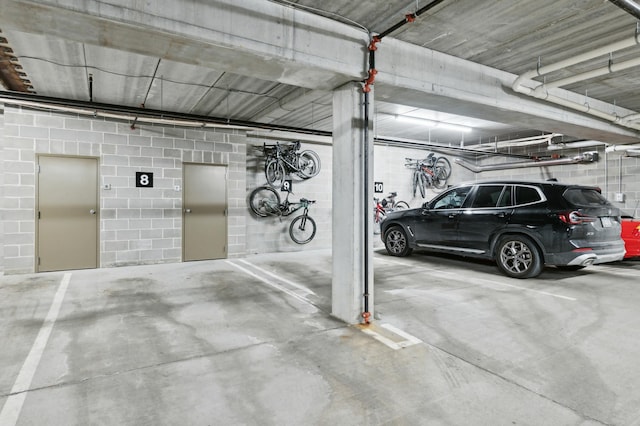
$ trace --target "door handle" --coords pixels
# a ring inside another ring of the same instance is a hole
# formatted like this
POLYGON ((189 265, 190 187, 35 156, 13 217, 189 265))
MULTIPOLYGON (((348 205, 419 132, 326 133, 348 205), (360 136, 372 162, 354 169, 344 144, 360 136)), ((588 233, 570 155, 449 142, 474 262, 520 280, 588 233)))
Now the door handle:
POLYGON ((89 212, 91 215, 95 215, 96 214, 96 210, 94 209, 90 209, 89 212))
POLYGON ((188 208, 183 211, 186 213, 191 213, 191 209, 188 208))

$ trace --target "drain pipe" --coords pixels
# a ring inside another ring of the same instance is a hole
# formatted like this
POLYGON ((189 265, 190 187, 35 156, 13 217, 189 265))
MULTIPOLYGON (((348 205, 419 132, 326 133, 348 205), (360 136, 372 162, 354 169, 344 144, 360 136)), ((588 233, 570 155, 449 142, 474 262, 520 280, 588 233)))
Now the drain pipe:
MULTIPOLYGON (((377 49, 377 45, 384 37, 398 29, 407 23, 414 22, 417 17, 434 7, 443 2, 445 0, 435 0, 413 13, 407 14, 403 20, 377 35, 371 36, 371 40, 368 46, 368 56, 369 68, 367 71, 367 79, 363 81, 363 96, 364 114, 363 149, 364 165, 363 169, 364 177, 367 181, 364 186, 364 198, 363 203, 364 215, 364 240, 365 248, 367 248, 369 243, 369 211, 370 195, 368 182, 369 168, 368 163, 369 159, 368 155, 369 123, 369 94, 374 83, 377 72, 375 65, 375 52, 377 49)), ((365 324, 369 324, 371 317, 369 310, 369 257, 368 252, 364 257, 364 287, 363 291, 364 305, 364 311, 362 315, 365 324)))
POLYGON ((536 167, 540 167, 562 165, 572 164, 587 163, 598 161, 598 152, 585 152, 584 154, 570 158, 566 158, 547 160, 525 162, 505 163, 491 165, 479 166, 472 164, 460 158, 455 158, 453 162, 475 173, 490 171, 536 167))
POLYGON ((363 211, 364 225, 364 245, 365 249, 364 264, 364 285, 363 292, 364 304, 362 316, 365 324, 370 324, 371 316, 369 309, 369 263, 369 233, 370 209, 369 175, 369 133, 368 129, 369 125, 369 93, 371 89, 369 87, 367 91, 363 89, 364 105, 363 158, 364 163, 363 168, 363 176, 366 181, 364 185, 363 211))

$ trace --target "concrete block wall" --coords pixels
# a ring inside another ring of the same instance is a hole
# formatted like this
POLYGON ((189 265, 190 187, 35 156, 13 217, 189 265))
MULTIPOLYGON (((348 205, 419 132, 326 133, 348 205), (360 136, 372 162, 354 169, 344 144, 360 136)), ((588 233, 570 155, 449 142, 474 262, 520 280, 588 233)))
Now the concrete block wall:
POLYGON ((182 255, 182 192, 174 187, 182 188, 182 163, 228 165, 228 257, 245 255, 246 237, 245 190, 246 164, 245 135, 233 131, 213 129, 192 129, 161 125, 139 124, 132 130, 129 123, 106 119, 85 117, 72 114, 41 111, 5 105, 0 170, 1 187, 4 192, 2 199, 3 221, 2 266, 5 273, 33 272, 34 268, 35 245, 36 163, 39 154, 95 157, 99 159, 100 199, 100 267, 106 267, 136 264, 178 262, 182 255), (154 172, 154 188, 135 188, 135 171, 154 172), (110 189, 104 189, 103 185, 109 185, 110 189))
MULTIPOLYGON (((318 200, 309 210, 318 227, 314 241, 306 245, 297 245, 289 238, 288 229, 293 216, 281 218, 258 218, 251 214, 248 204, 249 193, 255 188, 266 183, 261 146, 274 140, 249 137, 240 132, 140 124, 132 131, 129 123, 70 114, 40 111, 8 105, 0 106, 0 186, 2 222, 0 226, 0 273, 20 273, 34 271, 35 247, 36 161, 39 154, 95 157, 99 159, 100 191, 100 267, 181 261, 182 227, 182 192, 174 187, 182 187, 182 163, 216 164, 228 166, 228 256, 236 257, 251 253, 283 252, 331 248, 332 194, 332 147, 328 144, 302 142, 302 149, 313 149, 321 157, 321 174, 306 181, 293 177, 293 192, 289 200, 296 201, 302 197, 318 200), (135 171, 154 172, 154 188, 135 188, 135 171)), ((475 173, 454 163, 455 156, 446 156, 452 165, 451 185, 462 182, 498 178, 543 180, 555 177, 561 181, 600 186, 607 198, 630 213, 640 200, 640 159, 605 153, 600 149, 600 161, 594 163, 530 168, 475 173), (614 202, 616 192, 625 193, 625 202, 614 202)), ((406 158, 423 158, 432 151, 380 145, 374 147, 374 181, 384 183, 383 193, 374 195, 382 198, 392 191, 398 192, 398 198, 416 208, 440 192, 431 188, 424 197, 412 194, 412 170, 404 166, 406 158)), ((478 165, 520 161, 516 159, 494 157, 481 160, 478 165)), ((586 150, 562 152, 570 158, 586 150)), ((533 154, 524 149, 517 154, 533 154)))
MULTIPOLYGON (((615 206, 632 213, 640 201, 640 157, 625 157, 623 152, 606 153, 603 147, 596 148, 572 149, 554 152, 568 158, 572 158, 587 152, 597 151, 599 158, 598 162, 579 164, 573 164, 526 168, 476 173, 476 180, 498 178, 544 180, 554 178, 561 182, 599 186, 604 194, 615 206), (623 202, 615 202, 615 195, 618 191, 626 196, 623 202)), ((499 161, 488 159, 479 163, 479 165, 494 164, 499 161)), ((535 154, 523 149, 514 153, 531 155, 535 154)), ((515 162, 524 160, 510 159, 502 159, 501 162, 515 162)))

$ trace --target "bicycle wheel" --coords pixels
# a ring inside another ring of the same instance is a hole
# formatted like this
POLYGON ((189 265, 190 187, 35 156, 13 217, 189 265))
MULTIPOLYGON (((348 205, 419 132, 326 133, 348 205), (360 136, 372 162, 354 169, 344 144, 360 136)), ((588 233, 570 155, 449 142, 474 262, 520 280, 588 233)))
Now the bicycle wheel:
POLYGON ((309 242, 314 238, 316 231, 316 226, 315 222, 312 218, 307 215, 303 214, 293 219, 290 225, 289 232, 291 238, 295 243, 300 244, 305 244, 309 242))
POLYGON ((398 209, 409 209, 410 207, 408 203, 403 201, 400 201, 396 203, 393 208, 397 210, 398 209))
POLYGON ((418 181, 417 185, 419 189, 421 197, 424 199, 426 193, 426 189, 429 185, 427 176, 425 176, 424 172, 420 172, 418 177, 418 181))
POLYGON ((451 165, 448 159, 444 157, 439 157, 436 161, 435 163, 434 170, 441 168, 444 172, 445 178, 443 179, 447 180, 451 175, 452 170, 451 165))
POLYGON ((437 166, 434 170, 434 176, 433 183, 434 187, 438 189, 442 189, 446 187, 447 183, 447 178, 445 169, 443 167, 437 166))
POLYGON ((249 199, 250 208, 253 213, 260 217, 266 217, 270 215, 276 215, 279 213, 280 199, 279 195, 276 190, 268 186, 258 187, 251 192, 249 199))
POLYGON ((268 184, 275 188, 281 188, 286 176, 284 165, 281 161, 273 159, 266 164, 265 169, 265 173, 266 179, 268 184))
POLYGON ((316 152, 310 150, 306 150, 301 152, 298 159, 298 163, 299 175, 303 178, 310 178, 315 176, 319 173, 320 169, 320 159, 316 152))

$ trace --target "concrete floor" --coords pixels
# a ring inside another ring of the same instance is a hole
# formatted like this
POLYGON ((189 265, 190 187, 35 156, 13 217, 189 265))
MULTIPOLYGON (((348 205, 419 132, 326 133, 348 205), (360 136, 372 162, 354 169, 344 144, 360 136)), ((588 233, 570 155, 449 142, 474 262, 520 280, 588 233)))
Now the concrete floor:
POLYGON ((29 425, 526 425, 640 425, 640 261, 590 267, 574 274, 549 268, 538 278, 524 281, 507 279, 491 264, 418 253, 408 258, 393 258, 376 249, 375 258, 376 322, 368 328, 346 325, 331 317, 331 255, 326 251, 262 255, 239 259, 0 277, 0 408, 0 426, 29 425))

